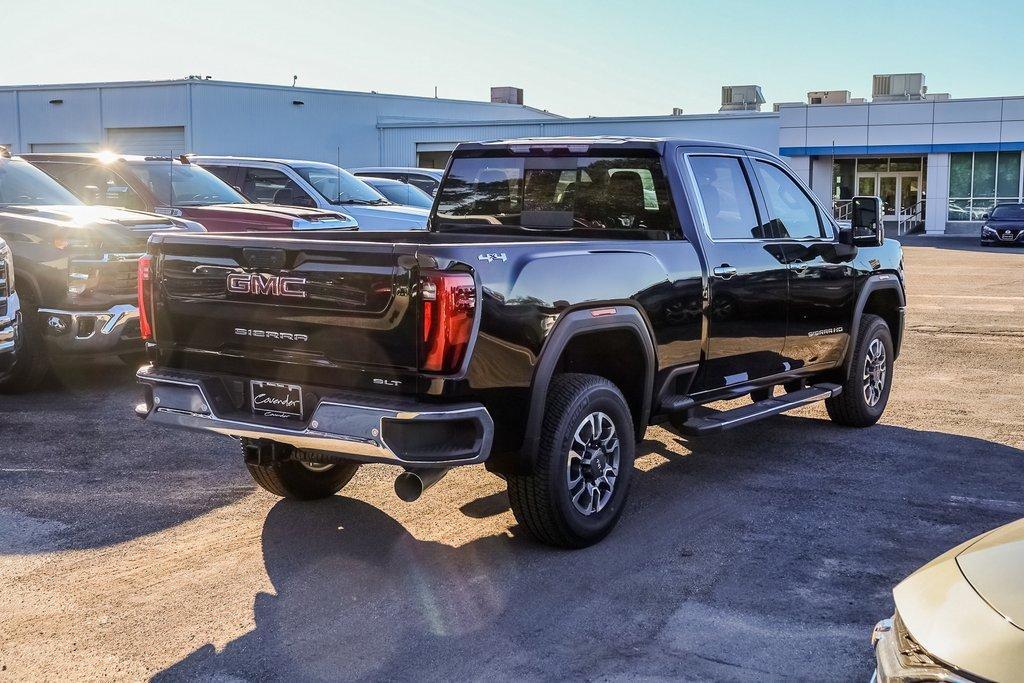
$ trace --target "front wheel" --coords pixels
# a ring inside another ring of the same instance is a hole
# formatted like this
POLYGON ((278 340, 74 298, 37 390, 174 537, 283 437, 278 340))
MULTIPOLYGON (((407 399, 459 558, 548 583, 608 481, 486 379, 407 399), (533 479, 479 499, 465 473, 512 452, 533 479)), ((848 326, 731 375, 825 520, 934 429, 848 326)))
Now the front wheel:
POLYGON ((558 547, 581 548, 597 543, 613 529, 623 511, 632 477, 635 454, 634 426, 628 404, 617 386, 602 377, 584 374, 561 374, 552 380, 546 404, 537 459, 531 473, 509 475, 508 492, 512 510, 518 522, 541 542, 558 547))
POLYGON ((826 409, 832 421, 846 426, 865 427, 876 424, 886 407, 892 384, 894 351, 889 327, 883 319, 875 315, 865 314, 861 319, 852 361, 841 394, 825 401, 826 409))
MULTIPOLYGON (((289 459, 279 459, 260 465, 247 460, 246 465, 251 475, 258 485, 270 493, 286 498, 301 500, 314 500, 330 497, 343 488, 352 478, 359 467, 359 463, 315 463, 289 459)), ((246 444, 243 442, 243 455, 246 451, 246 444)))

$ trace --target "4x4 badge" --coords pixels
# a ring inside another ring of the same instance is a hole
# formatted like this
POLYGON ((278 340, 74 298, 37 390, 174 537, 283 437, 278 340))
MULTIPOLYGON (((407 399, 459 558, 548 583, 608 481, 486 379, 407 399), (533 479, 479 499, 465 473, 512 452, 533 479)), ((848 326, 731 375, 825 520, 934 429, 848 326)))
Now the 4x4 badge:
POLYGON ((478 255, 478 260, 490 262, 497 260, 504 262, 507 262, 507 256, 503 251, 498 253, 487 253, 478 255))

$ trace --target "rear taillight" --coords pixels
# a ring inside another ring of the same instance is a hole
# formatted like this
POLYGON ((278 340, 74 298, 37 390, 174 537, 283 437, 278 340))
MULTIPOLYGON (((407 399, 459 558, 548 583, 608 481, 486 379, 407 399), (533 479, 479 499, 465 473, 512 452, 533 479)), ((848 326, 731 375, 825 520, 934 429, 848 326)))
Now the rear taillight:
POLYGON ((471 338, 476 305, 476 291, 473 277, 466 273, 425 273, 421 279, 421 297, 422 303, 420 368, 426 372, 449 373, 457 371, 461 365, 471 338))
POLYGON ((150 321, 151 271, 152 257, 148 253, 139 258, 138 263, 137 284, 140 333, 142 339, 148 341, 153 339, 153 329, 150 321))

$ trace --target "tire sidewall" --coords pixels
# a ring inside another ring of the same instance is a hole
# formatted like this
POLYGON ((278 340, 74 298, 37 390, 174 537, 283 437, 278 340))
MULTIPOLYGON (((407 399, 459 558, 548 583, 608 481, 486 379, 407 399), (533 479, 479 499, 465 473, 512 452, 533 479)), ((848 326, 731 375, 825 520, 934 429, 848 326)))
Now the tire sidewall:
POLYGON ((547 455, 551 460, 551 473, 549 479, 549 496, 570 536, 590 542, 600 539, 609 533, 622 513, 632 480, 635 456, 635 443, 633 421, 627 405, 621 394, 612 385, 603 385, 590 386, 576 398, 558 421, 557 432, 552 442, 555 450, 547 455), (573 506, 566 480, 566 472, 569 450, 576 431, 584 419, 593 412, 602 412, 609 416, 615 426, 619 442, 620 453, 619 472, 611 499, 600 511, 590 515, 583 515, 573 506))
POLYGON ((871 323, 859 341, 857 351, 851 371, 851 383, 855 385, 848 390, 855 390, 860 409, 874 420, 880 418, 886 408, 892 385, 893 377, 893 345, 890 330, 882 319, 875 319, 871 323), (864 396, 863 387, 863 377, 868 349, 874 339, 878 339, 882 342, 886 356, 886 376, 881 397, 874 406, 869 405, 864 396))

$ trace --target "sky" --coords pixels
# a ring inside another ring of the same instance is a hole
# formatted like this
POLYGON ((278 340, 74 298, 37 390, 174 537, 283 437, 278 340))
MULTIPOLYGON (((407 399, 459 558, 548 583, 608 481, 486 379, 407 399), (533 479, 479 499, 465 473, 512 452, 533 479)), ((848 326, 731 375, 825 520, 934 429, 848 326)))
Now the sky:
POLYGON ((0 0, 4 26, 1 85, 168 79, 200 74, 223 80, 290 85, 295 74, 301 86, 433 96, 487 101, 491 85, 523 87, 527 105, 569 116, 659 115, 681 106, 687 114, 718 111, 721 85, 761 84, 768 102, 803 101, 808 90, 851 90, 854 97, 869 97, 872 73, 924 72, 930 92, 950 92, 953 97, 1024 95, 1024 50, 1019 50, 1024 1, 943 2, 861 1, 636 0, 629 2, 590 0, 388 0, 360 1, 110 0, 0 0))

